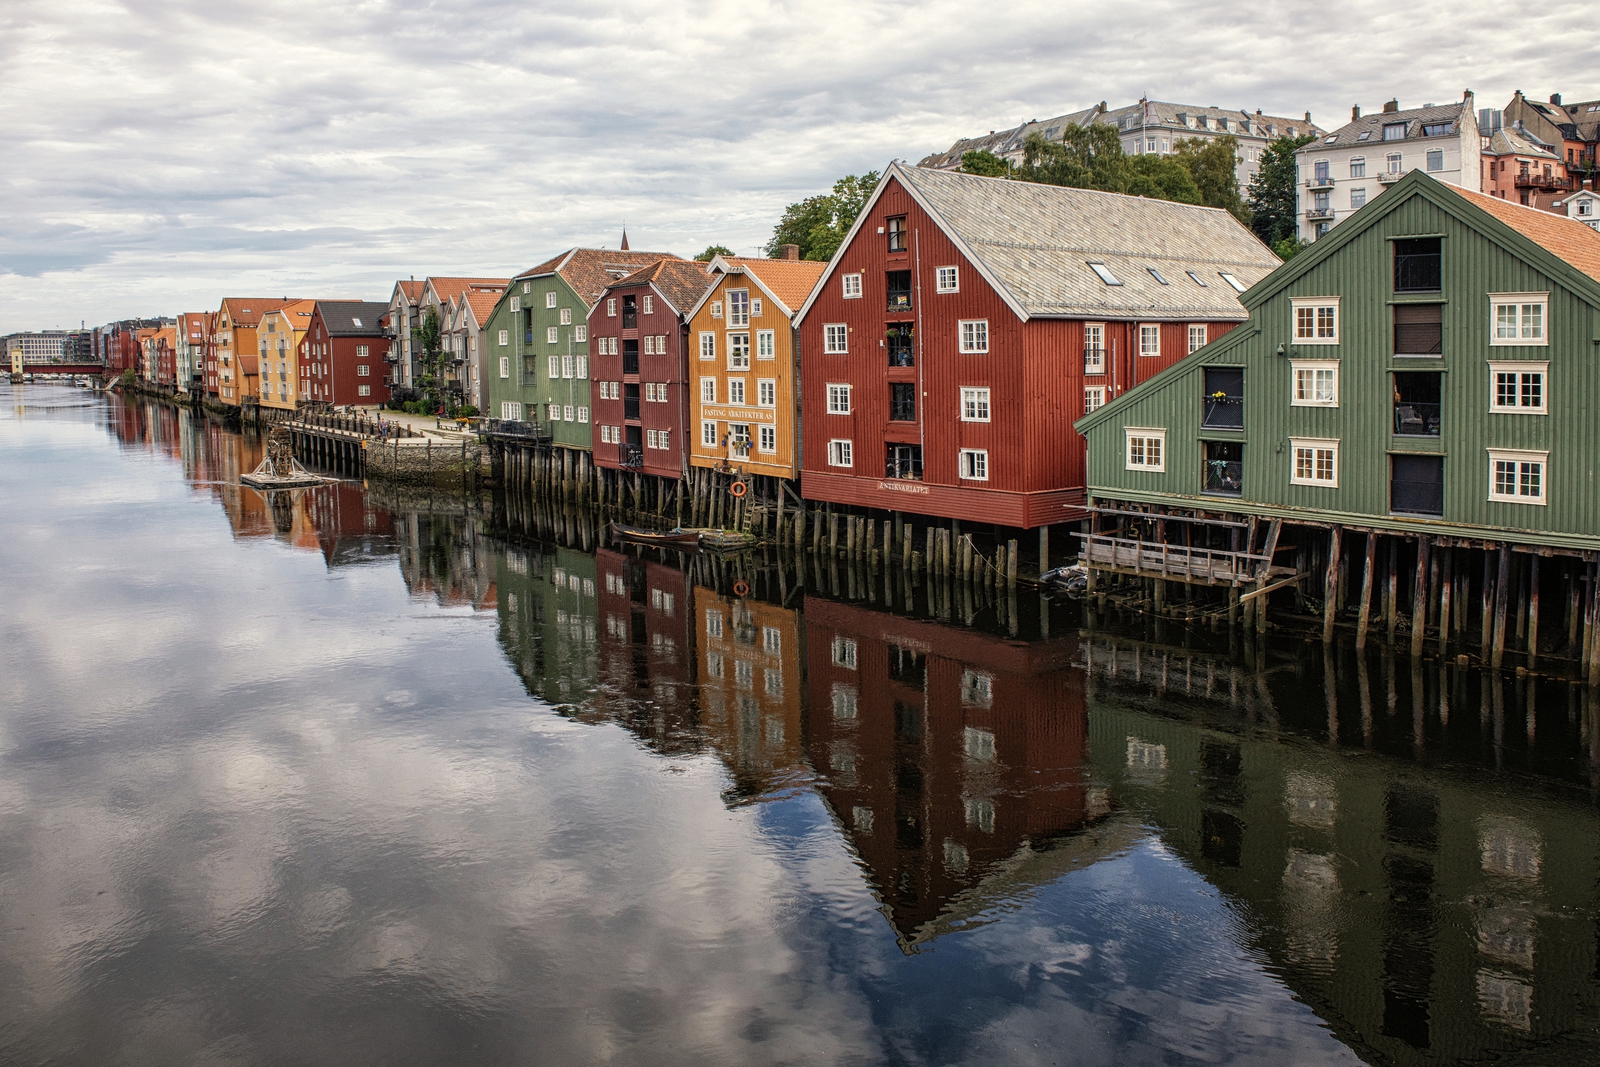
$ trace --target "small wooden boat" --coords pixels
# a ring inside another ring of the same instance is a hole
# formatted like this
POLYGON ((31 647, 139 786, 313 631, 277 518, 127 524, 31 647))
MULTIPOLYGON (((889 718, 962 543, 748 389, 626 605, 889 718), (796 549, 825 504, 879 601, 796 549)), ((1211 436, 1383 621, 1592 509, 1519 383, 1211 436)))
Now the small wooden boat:
POLYGON ((667 531, 652 530, 611 522, 610 527, 612 535, 618 539, 635 543, 668 547, 687 548, 697 547, 700 542, 700 531, 679 528, 667 531))

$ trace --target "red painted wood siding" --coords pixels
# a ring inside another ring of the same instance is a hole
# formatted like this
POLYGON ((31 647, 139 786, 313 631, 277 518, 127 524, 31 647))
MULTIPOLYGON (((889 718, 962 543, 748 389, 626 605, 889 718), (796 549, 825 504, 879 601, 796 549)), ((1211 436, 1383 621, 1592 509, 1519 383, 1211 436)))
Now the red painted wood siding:
POLYGON ((604 468, 619 469, 625 444, 602 442, 599 427, 605 425, 621 427, 624 443, 628 424, 640 427, 643 462, 640 472, 675 479, 682 477, 688 447, 685 439, 687 362, 685 333, 679 315, 664 298, 649 285, 607 290, 588 318, 591 339, 616 337, 618 355, 596 355, 602 345, 590 344, 591 430, 594 463, 604 468), (639 375, 623 375, 623 343, 626 339, 640 341, 639 375), (637 421, 624 419, 626 386, 639 386, 640 416, 637 421), (622 329, 623 297, 634 296, 638 310, 636 329, 622 329), (645 336, 666 336, 666 354, 644 354, 645 336), (669 449, 649 448, 649 430, 668 430, 669 449), (668 399, 664 402, 646 400, 645 384, 665 385, 668 399), (620 382, 617 400, 600 398, 599 382, 620 382), (607 299, 617 300, 617 315, 606 315, 607 299), (643 309, 645 296, 651 296, 652 310, 647 314, 643 309))

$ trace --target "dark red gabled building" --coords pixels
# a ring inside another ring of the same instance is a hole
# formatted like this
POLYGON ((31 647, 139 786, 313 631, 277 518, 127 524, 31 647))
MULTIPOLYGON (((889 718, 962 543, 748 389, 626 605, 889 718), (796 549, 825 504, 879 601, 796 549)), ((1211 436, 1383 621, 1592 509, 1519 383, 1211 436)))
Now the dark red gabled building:
POLYGON ((390 394, 389 365, 384 358, 391 344, 382 323, 390 308, 386 302, 316 301, 310 323, 297 348, 299 383, 297 397, 302 404, 376 406, 388 400, 390 394))
POLYGON ((804 496, 813 500, 1025 528, 1077 519, 1085 485, 1085 443, 1072 427, 1074 420, 1248 319, 1237 295, 1280 263, 1252 232, 1223 210, 1145 198, 917 168, 893 163, 799 314, 804 496))
POLYGON ((608 285, 589 314, 593 460, 601 468, 635 471, 675 480, 687 470, 687 316, 713 280, 703 263, 664 258, 608 285))

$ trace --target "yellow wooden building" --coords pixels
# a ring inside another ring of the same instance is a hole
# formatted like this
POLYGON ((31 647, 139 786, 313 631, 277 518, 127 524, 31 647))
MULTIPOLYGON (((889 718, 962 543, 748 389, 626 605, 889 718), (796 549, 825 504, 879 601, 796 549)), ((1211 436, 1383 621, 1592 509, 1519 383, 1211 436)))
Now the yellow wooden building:
POLYGON ((259 366, 257 332, 263 315, 292 301, 281 298, 224 298, 215 319, 214 345, 216 353, 217 375, 216 399, 227 407, 241 407, 245 397, 257 398, 259 366))
POLYGON ((762 259, 716 256, 707 271, 718 278, 689 314, 688 362, 690 463, 696 467, 731 469, 741 475, 763 475, 791 480, 797 476, 800 463, 798 398, 799 356, 792 319, 825 269, 826 263, 793 259, 762 259))
POLYGON ((298 361, 299 345, 312 321, 316 300, 298 300, 265 312, 256 331, 259 374, 259 397, 262 408, 294 410, 302 400, 299 378, 298 361))

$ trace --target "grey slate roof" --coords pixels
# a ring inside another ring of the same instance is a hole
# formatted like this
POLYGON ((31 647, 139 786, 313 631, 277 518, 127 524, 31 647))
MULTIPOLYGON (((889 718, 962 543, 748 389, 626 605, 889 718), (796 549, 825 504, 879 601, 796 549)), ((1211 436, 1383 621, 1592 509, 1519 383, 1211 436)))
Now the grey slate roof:
POLYGON ((1525 155, 1559 161, 1559 157, 1537 138, 1525 131, 1502 128, 1495 131, 1490 140, 1486 153, 1494 156, 1517 155, 1525 155))
POLYGON ((1125 195, 911 167, 895 163, 884 176, 897 179, 928 209, 1014 307, 1029 317, 1203 319, 1244 321, 1249 316, 1220 272, 1230 272, 1247 288, 1277 268, 1281 262, 1252 232, 1225 210, 1125 195), (1103 263, 1122 285, 1107 285, 1089 266, 1090 261, 1103 263), (1148 270, 1159 271, 1168 284, 1163 285, 1148 270), (1200 285, 1186 274, 1191 269, 1206 285, 1200 285))
POLYGON ((1407 125, 1405 140, 1421 139, 1423 126, 1443 123, 1450 125, 1449 136, 1458 136, 1461 121, 1476 124, 1476 118, 1462 101, 1447 105, 1390 112, 1375 112, 1354 120, 1330 134, 1306 145, 1303 150, 1310 151, 1327 148, 1382 145, 1383 126, 1404 121, 1407 125), (1367 136, 1365 140, 1360 137, 1364 132, 1367 136))
POLYGON ((380 327, 380 319, 390 311, 390 305, 386 302, 350 301, 318 301, 318 306, 330 336, 375 336, 384 333, 380 327))

